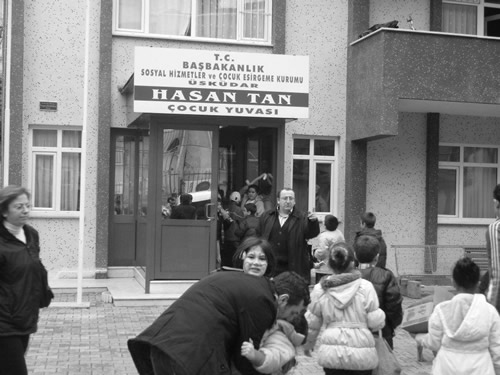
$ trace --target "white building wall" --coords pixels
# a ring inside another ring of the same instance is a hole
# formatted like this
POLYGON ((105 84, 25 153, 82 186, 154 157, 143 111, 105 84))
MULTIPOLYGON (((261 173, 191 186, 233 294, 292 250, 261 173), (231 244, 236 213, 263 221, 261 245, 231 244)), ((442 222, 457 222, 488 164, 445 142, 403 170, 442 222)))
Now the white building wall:
MULTIPOLYGON (((28 130, 31 125, 70 126, 82 126, 83 120, 85 28, 87 0, 60 1, 33 1, 25 2, 24 71, 23 129, 24 133, 23 154, 23 184, 29 187, 29 157, 28 130), (39 101, 48 101, 57 102, 59 108, 54 112, 39 111, 39 101)), ((97 143, 99 36, 100 2, 90 1, 91 6, 90 19, 90 50, 88 88, 88 106, 87 151, 86 190, 84 249, 84 269, 87 274, 95 273, 96 203, 96 190, 97 143)), ((77 214, 70 218, 64 218, 53 215, 49 217, 32 212, 31 224, 40 232, 41 242, 41 256, 52 277, 56 276, 56 270, 61 272, 58 276, 67 276, 69 270, 74 278, 78 263, 78 255, 79 223, 77 214)))
POLYGON ((397 136, 369 142, 367 152, 367 189, 366 210, 374 213, 377 218, 375 228, 381 230, 388 247, 388 254, 387 267, 395 271, 395 264, 394 251, 391 251, 391 245, 412 245, 425 244, 425 192, 426 170, 426 115, 418 113, 399 113, 399 132, 397 136))
MULTIPOLYGON (((347 1, 315 0, 288 0, 286 6, 286 48, 285 53, 291 55, 308 55, 310 60, 310 74, 309 119, 300 119, 287 123, 286 128, 285 151, 285 172, 284 181, 286 186, 292 186, 292 173, 293 135, 327 136, 335 137, 339 140, 338 161, 338 209, 339 220, 343 221, 345 193, 345 142, 347 51, 347 20, 348 6, 347 1)), ((342 224, 338 228, 343 230, 342 224)))

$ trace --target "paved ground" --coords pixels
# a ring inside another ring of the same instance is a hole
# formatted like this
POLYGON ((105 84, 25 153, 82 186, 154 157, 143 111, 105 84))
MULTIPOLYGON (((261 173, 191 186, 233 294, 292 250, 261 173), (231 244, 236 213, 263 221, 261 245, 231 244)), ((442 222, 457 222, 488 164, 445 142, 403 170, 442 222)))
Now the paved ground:
MULTIPOLYGON (((152 322, 165 308, 157 306, 149 307, 116 307, 109 303, 102 302, 100 290, 83 294, 83 301, 90 301, 90 308, 67 308, 51 307, 41 311, 38 333, 33 334, 27 356, 29 374, 109 375, 114 374, 118 375, 137 374, 126 345, 127 339, 135 336, 152 322)), ((423 375, 430 374, 432 357, 432 353, 424 350, 425 362, 418 362, 414 341, 404 330, 398 330, 395 340, 395 352, 403 367, 403 375, 423 375)), ((308 375, 325 374, 316 363, 316 358, 298 355, 299 364, 291 375, 308 375)), ((63 294, 56 294, 56 301, 75 301, 75 295, 63 294)), ((417 300, 405 300, 405 306, 417 300)))

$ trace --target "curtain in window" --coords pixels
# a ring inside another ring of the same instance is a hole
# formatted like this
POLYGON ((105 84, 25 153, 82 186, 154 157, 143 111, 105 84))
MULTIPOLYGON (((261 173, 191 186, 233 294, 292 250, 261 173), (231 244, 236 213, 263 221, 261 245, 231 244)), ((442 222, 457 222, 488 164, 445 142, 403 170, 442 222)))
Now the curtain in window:
POLYGON ((141 30, 142 28, 142 2, 135 0, 120 0, 119 2, 118 29, 141 30))
POLYGON ((33 201, 34 207, 47 208, 53 208, 53 192, 54 170, 54 155, 45 155, 39 154, 35 156, 35 171, 34 192, 33 201))
POLYGON ((196 7, 197 27, 196 36, 202 37, 226 39, 236 39, 237 35, 237 0, 196 0, 196 7))
POLYGON ((62 153, 61 178, 61 211, 77 211, 81 208, 79 206, 80 184, 80 165, 81 153, 62 153))
POLYGON ((266 10, 265 6, 266 0, 244 0, 244 4, 243 29, 244 29, 243 36, 244 38, 259 39, 265 39, 265 20, 266 16, 265 11, 266 10))
POLYGON ((191 7, 191 1, 183 0, 171 0, 167 1, 161 0, 150 0, 149 32, 154 34, 171 35, 176 35, 185 36, 190 35, 191 7))
POLYGON ((442 29, 444 32, 477 35, 477 6, 472 6, 456 4, 443 3, 442 29))

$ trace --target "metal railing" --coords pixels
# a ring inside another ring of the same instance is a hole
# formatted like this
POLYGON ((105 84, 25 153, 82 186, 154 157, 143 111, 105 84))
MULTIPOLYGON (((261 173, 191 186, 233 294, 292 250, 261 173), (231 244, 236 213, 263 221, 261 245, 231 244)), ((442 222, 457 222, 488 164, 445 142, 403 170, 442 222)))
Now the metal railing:
POLYGON ((466 255, 465 248, 467 247, 463 245, 391 245, 395 258, 396 272, 398 276, 451 276, 453 266, 458 259, 466 255))

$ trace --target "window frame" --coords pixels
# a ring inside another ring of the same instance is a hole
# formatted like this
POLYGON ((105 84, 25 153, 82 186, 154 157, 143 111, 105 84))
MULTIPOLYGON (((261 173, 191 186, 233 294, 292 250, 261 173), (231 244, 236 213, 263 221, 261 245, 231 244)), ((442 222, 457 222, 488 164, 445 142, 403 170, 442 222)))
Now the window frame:
MULTIPOLYGON (((80 174, 85 173, 82 171, 83 143, 83 132, 81 127, 73 126, 58 127, 56 126, 35 126, 29 127, 29 167, 28 184, 32 197, 30 217, 79 217, 81 210, 73 211, 64 211, 60 210, 61 204, 62 176, 62 157, 63 153, 73 153, 80 154, 80 174), (52 155, 54 159, 52 182, 53 186, 52 197, 53 207, 35 207, 34 197, 36 192, 35 182, 36 170, 36 155, 52 155), (35 130, 55 130, 57 135, 57 143, 55 147, 33 146, 34 137, 33 134, 35 130), (81 147, 62 147, 63 131, 76 131, 80 132, 81 142, 81 147)), ((81 174, 80 176, 80 184, 81 182, 81 174)))
MULTIPOLYGON (((493 206, 491 209, 491 218, 463 218, 463 211, 464 207, 463 202, 464 168, 469 167, 482 167, 497 168, 497 183, 500 183, 500 146, 481 144, 446 143, 439 143, 439 147, 443 146, 458 147, 460 148, 460 156, 459 161, 438 161, 438 169, 456 170, 456 185, 455 189, 457 198, 455 215, 442 215, 438 213, 438 224, 453 224, 476 225, 486 225, 491 223, 494 218, 493 206), (464 148, 474 148, 472 147, 485 148, 492 148, 498 150, 498 158, 497 163, 473 163, 464 161, 464 148)), ((491 203, 493 199, 491 195, 491 203)), ((494 185, 490 188, 493 189, 494 185)))
POLYGON ((292 163, 291 167, 292 189, 294 189, 293 184, 294 175, 293 174, 293 166, 295 160, 305 160, 309 161, 309 180, 308 199, 307 208, 308 206, 308 211, 314 213, 322 222, 327 214, 332 214, 338 217, 338 173, 339 167, 338 163, 339 159, 339 139, 335 137, 307 136, 299 135, 294 135, 292 141, 292 163), (315 212, 316 200, 315 201, 316 194, 315 189, 316 181, 316 172, 318 164, 330 164, 331 177, 330 184, 330 212, 315 212), (334 155, 330 156, 314 155, 314 140, 326 140, 334 142, 334 155), (296 139, 305 140, 309 140, 309 154, 294 154, 293 143, 296 139))
MULTIPOLYGON (((113 0, 112 35, 145 38, 175 40, 210 43, 246 44, 268 46, 272 46, 273 0, 263 0, 266 2, 264 14, 265 18, 264 25, 264 39, 244 38, 244 24, 243 20, 245 11, 243 0, 237 0, 237 21, 236 25, 237 35, 236 39, 213 38, 192 36, 171 35, 157 34, 149 33, 149 8, 150 0, 141 0, 142 7, 141 30, 129 29, 121 29, 118 27, 119 23, 119 14, 120 0, 113 0)), ((191 16, 192 30, 197 28, 196 20, 197 18, 193 11, 191 16)), ((191 0, 191 9, 195 9, 196 0, 191 0)))
MULTIPOLYGON (((490 37, 485 35, 484 36, 485 20, 485 8, 496 8, 500 10, 500 4, 490 3, 486 0, 478 0, 479 2, 478 4, 470 3, 458 0, 442 0, 442 3, 467 6, 476 7, 477 9, 477 13, 476 26, 477 32, 476 36, 490 37)), ((468 35, 474 35, 472 34, 465 34, 468 35)), ((497 37, 491 37, 494 38, 499 38, 497 37)))

